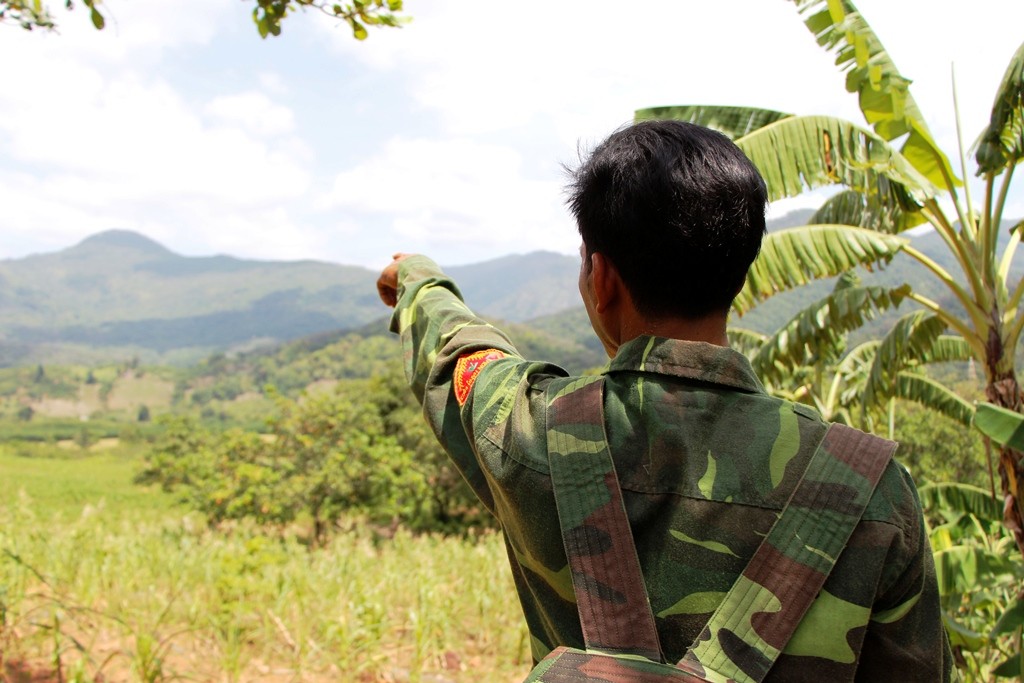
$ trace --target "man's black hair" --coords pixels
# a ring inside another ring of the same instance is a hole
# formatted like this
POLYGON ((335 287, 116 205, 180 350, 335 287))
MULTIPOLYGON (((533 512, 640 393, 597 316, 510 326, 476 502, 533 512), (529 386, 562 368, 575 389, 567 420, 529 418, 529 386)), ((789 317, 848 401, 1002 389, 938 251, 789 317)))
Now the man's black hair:
POLYGON ((757 170, 739 148, 724 135, 698 125, 668 120, 641 122, 619 130, 598 146, 577 170, 571 172, 568 204, 576 219, 587 255, 597 252, 609 259, 619 272, 638 310, 646 315, 696 318, 727 310, 743 284, 747 270, 758 253, 765 230, 766 185, 757 170))

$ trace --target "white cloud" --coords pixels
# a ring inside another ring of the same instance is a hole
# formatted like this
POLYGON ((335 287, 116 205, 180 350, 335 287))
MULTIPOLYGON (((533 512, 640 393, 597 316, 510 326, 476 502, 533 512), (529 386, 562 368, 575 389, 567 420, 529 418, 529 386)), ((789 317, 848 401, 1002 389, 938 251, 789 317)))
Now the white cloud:
MULTIPOLYGON (((407 6, 415 21, 402 30, 372 29, 367 41, 354 41, 348 28, 308 11, 287 19, 282 37, 260 42, 250 21, 251 3, 234 0, 107 0, 102 4, 110 22, 103 33, 92 29, 85 12, 56 9, 61 35, 8 31, 0 45, 0 60, 15 67, 0 72, 0 258, 47 246, 63 246, 94 231, 114 227, 142 230, 187 254, 210 250, 265 257, 311 257, 370 263, 395 249, 427 250, 446 263, 541 248, 573 252, 576 232, 562 202, 560 161, 574 161, 578 142, 585 149, 631 117, 637 107, 677 103, 751 104, 801 113, 827 113, 861 119, 829 56, 818 48, 791 3, 737 0, 708 3, 654 2, 622 12, 622 5, 596 0, 565 0, 536 9, 507 0, 468 5, 460 0, 436 0, 407 6)), ((948 63, 956 60, 965 135, 970 143, 986 121, 991 99, 1024 22, 1020 0, 986 0, 969 8, 949 0, 859 0, 858 4, 906 74, 916 79, 912 89, 942 147, 955 150, 948 63)), ((775 204, 771 215, 822 201, 814 194, 775 204)), ((1024 214, 1020 189, 1011 199, 1008 215, 1024 214)))
POLYGON ((224 212, 219 206, 205 202, 198 202, 180 209, 170 220, 154 226, 153 234, 164 234, 168 244, 176 245, 184 253, 196 255, 215 253, 271 260, 295 260, 313 258, 325 251, 325 240, 316 232, 305 229, 292 215, 289 209, 284 206, 246 209, 224 212), (182 232, 191 232, 187 241, 183 245, 182 232), (200 230, 193 226, 204 226, 200 230))
MULTIPOLYGON (((304 196, 312 182, 309 149, 293 135, 294 112, 259 92, 224 93, 209 101, 180 91, 132 62, 139 49, 137 31, 165 25, 164 45, 208 38, 213 24, 195 33, 184 24, 167 24, 159 11, 131 24, 121 60, 105 54, 117 64, 92 63, 74 42, 52 51, 24 41, 23 68, 0 72, 0 175, 4 180, 4 211, 0 218, 0 231, 12 236, 8 247, 0 246, 0 258, 22 250, 14 245, 35 244, 64 246, 91 233, 114 227, 148 230, 152 237, 172 237, 171 243, 186 244, 191 240, 215 248, 246 246, 253 255, 269 244, 263 255, 300 253, 288 244, 312 246, 302 237, 281 245, 272 229, 289 227, 280 205, 304 196), (254 240, 252 230, 267 229, 268 239, 254 240), (203 239, 203 232, 217 233, 218 239, 203 239)), ((201 4, 187 1, 179 9, 196 12, 192 19, 202 25, 210 13, 201 4)), ((92 38, 101 41, 107 33, 90 30, 92 38)), ((11 46, 0 46, 0 59, 11 46)), ((66 26, 74 17, 60 17, 66 26)))
POLYGON ((230 125, 234 124, 257 136, 268 136, 291 132, 294 128, 294 116, 291 110, 270 100, 265 94, 256 91, 231 95, 219 96, 207 104, 205 110, 207 114, 220 122, 230 125))
POLYGON ((283 95, 288 93, 290 89, 287 84, 286 79, 279 73, 274 72, 268 73, 259 73, 259 81, 261 88, 265 91, 275 95, 283 95))
MULTIPOLYGON (((10 155, 25 163, 44 166, 46 176, 74 172, 79 182, 95 186, 111 203, 143 198, 169 200, 181 195, 210 197, 229 203, 267 202, 299 196, 308 186, 309 174, 286 146, 282 149, 263 137, 272 132, 280 132, 291 126, 290 110, 275 105, 265 107, 237 126, 209 125, 173 90, 163 83, 145 84, 129 80, 110 81, 98 88, 96 79, 85 77, 79 82, 91 84, 77 89, 69 82, 78 76, 74 74, 65 88, 57 87, 46 97, 28 101, 6 101, 0 128, 12 138, 10 155)), ((229 118, 231 99, 221 97, 206 108, 223 121, 229 118)))
MULTIPOLYGON (((664 104, 691 103, 754 105, 801 113, 829 113, 861 121, 854 97, 844 91, 843 78, 828 55, 816 45, 793 5, 752 0, 728 0, 712 3, 649 3, 640 11, 625 13, 609 2, 570 0, 546 5, 540 14, 509 0, 477 4, 469 12, 461 1, 440 0, 409 9, 415 19, 406 29, 374 31, 365 43, 355 44, 344 29, 325 28, 337 49, 374 69, 415 74, 408 80, 419 103, 441 115, 449 133, 483 134, 550 121, 565 146, 582 137, 602 136, 630 118, 635 108, 664 104)), ((927 119, 949 148, 955 143, 949 65, 956 61, 965 134, 972 139, 984 125, 995 88, 1014 49, 1019 45, 1024 6, 1017 0, 990 0, 967 9, 952 0, 900 2, 865 0, 857 4, 889 49, 904 74, 916 80, 912 89, 927 119)))
POLYGON ((378 155, 336 177, 331 193, 322 200, 322 208, 339 208, 355 213, 390 217, 391 229, 398 239, 446 250, 488 247, 499 253, 544 248, 570 252, 577 240, 566 210, 561 206, 561 187, 559 181, 531 178, 524 174, 522 156, 514 149, 493 144, 475 142, 465 138, 432 140, 395 138, 388 142, 378 155))
POLYGON ((786 108, 843 99, 841 81, 825 56, 818 65, 805 63, 805 57, 818 49, 790 6, 765 2, 658 3, 630 16, 609 3, 575 0, 546 5, 541 16, 507 0, 476 5, 470 13, 462 3, 440 1, 416 10, 413 24, 399 31, 377 31, 362 45, 354 46, 340 31, 333 39, 346 55, 381 70, 401 68, 415 73, 413 89, 419 103, 442 114, 448 130, 464 134, 488 133, 549 120, 559 129, 563 143, 573 143, 581 135, 602 136, 629 119, 637 107, 686 102, 763 105, 786 108), (780 81, 799 69, 803 79, 826 74, 836 83, 832 89, 779 88, 780 81), (792 21, 778 23, 781 15, 792 15, 792 21), (772 35, 764 30, 766 23, 778 30, 772 35), (743 22, 735 20, 742 6, 743 22))

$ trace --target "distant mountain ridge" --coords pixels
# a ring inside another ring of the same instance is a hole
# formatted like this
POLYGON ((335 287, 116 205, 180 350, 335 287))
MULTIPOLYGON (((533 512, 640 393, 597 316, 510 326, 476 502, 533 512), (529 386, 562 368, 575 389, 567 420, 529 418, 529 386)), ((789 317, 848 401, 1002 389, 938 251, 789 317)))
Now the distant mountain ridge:
MULTIPOLYGON (((388 311, 380 303, 375 289, 376 270, 316 261, 257 261, 226 256, 190 257, 177 254, 135 231, 114 230, 92 235, 73 247, 52 253, 0 261, 0 367, 40 363, 91 363, 137 357, 148 363, 191 364, 215 352, 262 348, 310 336, 329 339, 370 324, 384 328, 388 311)), ((587 365, 603 353, 591 331, 577 291, 579 257, 547 252, 507 256, 477 264, 447 267, 472 310, 490 319, 517 323, 515 340, 527 350, 532 330, 540 334, 541 347, 550 347, 552 338, 567 346, 560 353, 587 365)), ((831 281, 823 281, 774 297, 731 324, 764 332, 778 328, 798 310, 829 293, 831 281)), ((900 255, 871 282, 892 286, 906 282, 944 306, 958 305, 918 263, 900 255)), ((915 247, 952 272, 958 269, 938 234, 930 233, 913 237, 915 247)), ((769 231, 805 223, 812 212, 805 209, 769 221, 769 231)), ((910 304, 874 323, 866 335, 886 329, 910 304)), ((1023 269, 1017 262, 1011 280, 1020 277, 1023 269)), ((1008 230, 1000 230, 1000 240, 1008 239, 1008 230)))
MULTIPOLYGON (((133 231, 111 230, 88 237, 76 245, 57 252, 0 262, 0 366, 44 361, 86 359, 107 353, 189 361, 219 350, 285 341, 326 331, 358 327, 386 313, 374 289, 377 273, 365 268, 309 260, 288 262, 247 260, 228 256, 190 257, 177 254, 157 242, 133 231)), ((515 321, 555 312, 574 304, 577 258, 551 253, 509 256, 486 263, 447 269, 458 279, 470 305, 489 316, 515 321)))

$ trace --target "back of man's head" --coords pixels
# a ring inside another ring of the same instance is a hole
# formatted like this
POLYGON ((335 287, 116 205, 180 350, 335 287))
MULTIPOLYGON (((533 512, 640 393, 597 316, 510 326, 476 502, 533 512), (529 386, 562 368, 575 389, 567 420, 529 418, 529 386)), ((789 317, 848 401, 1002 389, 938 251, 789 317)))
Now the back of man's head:
POLYGON ((596 148, 571 177, 568 203, 575 217, 588 255, 599 251, 615 265, 638 310, 645 315, 696 318, 727 311, 743 283, 748 268, 758 252, 765 229, 766 186, 759 173, 739 148, 724 135, 700 126, 677 121, 646 121, 618 130, 596 148))

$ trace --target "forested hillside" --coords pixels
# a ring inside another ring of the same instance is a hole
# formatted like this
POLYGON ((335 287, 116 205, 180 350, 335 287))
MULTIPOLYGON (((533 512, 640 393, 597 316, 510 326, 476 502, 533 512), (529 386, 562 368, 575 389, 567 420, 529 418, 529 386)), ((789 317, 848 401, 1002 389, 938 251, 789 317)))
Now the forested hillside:
MULTIPOLYGON (((175 254, 154 241, 133 232, 115 230, 97 234, 66 250, 0 262, 0 366, 60 362, 89 363, 139 357, 148 362, 189 364, 218 351, 235 351, 277 344, 315 334, 355 328, 384 314, 374 286, 377 272, 366 268, 313 261, 284 262, 243 260, 228 256, 191 257, 175 254)), ((507 256, 492 262, 452 268, 472 306, 484 313, 517 322, 574 305, 577 258, 550 253, 507 256)))

